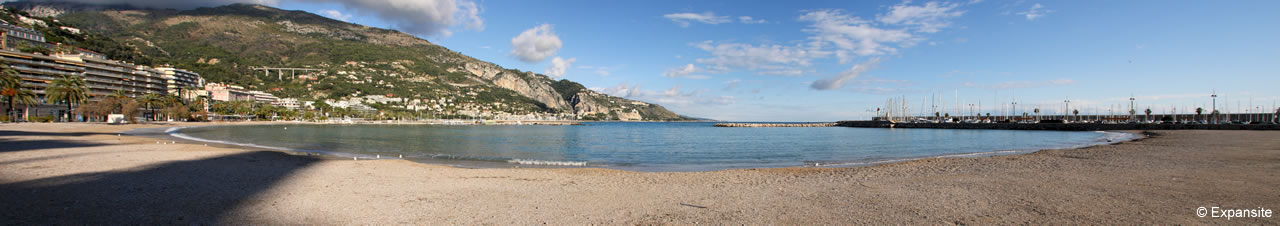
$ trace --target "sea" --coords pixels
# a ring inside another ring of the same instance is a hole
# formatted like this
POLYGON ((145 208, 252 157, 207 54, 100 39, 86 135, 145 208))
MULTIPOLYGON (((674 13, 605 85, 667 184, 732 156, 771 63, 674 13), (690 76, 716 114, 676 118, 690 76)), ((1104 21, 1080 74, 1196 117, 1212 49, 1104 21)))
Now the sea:
POLYGON ((176 128, 166 131, 169 135, 191 140, 248 147, 314 153, 361 160, 378 159, 400 159, 467 167, 593 167, 640 171, 708 171, 728 169, 790 167, 840 167, 869 165, 928 158, 981 156, 1024 153, 1044 149, 1074 148, 1123 141, 1136 137, 1128 133, 1093 131, 1058 131, 907 129, 820 127, 742 128, 715 127, 713 122, 587 122, 582 125, 549 126, 543 125, 405 125, 362 124, 344 125, 322 124, 243 125, 176 128))

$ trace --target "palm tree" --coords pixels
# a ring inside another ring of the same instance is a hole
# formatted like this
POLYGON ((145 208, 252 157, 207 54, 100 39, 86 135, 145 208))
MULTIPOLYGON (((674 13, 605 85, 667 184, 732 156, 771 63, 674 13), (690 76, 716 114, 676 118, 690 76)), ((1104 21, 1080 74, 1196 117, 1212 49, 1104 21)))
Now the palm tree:
POLYGON ((1078 109, 1074 109, 1072 113, 1073 113, 1073 117, 1074 119, 1072 120, 1078 119, 1079 110, 1078 109))
POLYGON ((153 93, 149 93, 144 95, 140 97, 138 101, 145 105, 145 107, 150 113, 152 117, 151 120, 154 121, 158 120, 157 116, 153 107, 153 105, 157 105, 163 101, 162 97, 158 94, 153 93))
MULTIPOLYGON (((11 97, 11 103, 13 100, 13 98, 16 98, 16 102, 23 105, 23 112, 27 112, 30 106, 31 106, 39 102, 36 99, 37 95, 31 90, 22 89, 17 91, 17 95, 11 97)), ((28 121, 26 119, 31 116, 24 114, 24 121, 28 121)))
POLYGON ((22 89, 21 79, 20 79, 17 71, 7 65, 0 65, 0 95, 6 96, 8 101, 8 107, 5 113, 5 115, 10 117, 11 120, 16 121, 16 118, 12 117, 12 113, 14 108, 15 98, 22 89))
POLYGON ((1146 116, 1144 119, 1145 120, 1150 120, 1150 117, 1152 112, 1150 108, 1146 108, 1144 112, 1146 116))
POLYGON ((189 100, 195 97, 189 97, 189 92, 192 91, 203 89, 202 87, 196 86, 181 86, 179 87, 178 88, 178 96, 180 97, 184 104, 189 104, 188 100, 189 100))
POLYGON ((65 102, 67 103, 67 120, 71 120, 73 104, 80 104, 85 102, 89 99, 87 92, 88 88, 83 77, 76 75, 66 75, 59 79, 53 81, 46 89, 47 96, 50 103, 65 102))
POLYGON ((1196 117, 1195 121, 1196 120, 1200 120, 1201 115, 1204 109, 1199 107, 1195 109, 1196 117))

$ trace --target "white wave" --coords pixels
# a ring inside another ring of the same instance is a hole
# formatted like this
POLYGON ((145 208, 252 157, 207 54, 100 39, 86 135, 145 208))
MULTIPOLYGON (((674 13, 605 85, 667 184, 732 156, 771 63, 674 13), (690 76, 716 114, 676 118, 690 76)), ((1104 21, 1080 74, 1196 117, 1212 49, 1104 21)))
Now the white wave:
POLYGON ((534 165, 557 166, 587 166, 588 164, 587 162, 565 161, 557 161, 535 160, 512 159, 507 161, 509 163, 525 165, 534 165))
POLYGON ((165 133, 171 136, 183 139, 208 143, 214 143, 248 147, 284 151, 315 153, 326 155, 342 157, 346 158, 373 159, 371 156, 339 152, 335 152, 312 150, 307 150, 270 146, 248 143, 241 143, 228 141, 207 139, 194 137, 178 132, 182 129, 191 128, 193 127, 175 127, 165 130, 165 133))

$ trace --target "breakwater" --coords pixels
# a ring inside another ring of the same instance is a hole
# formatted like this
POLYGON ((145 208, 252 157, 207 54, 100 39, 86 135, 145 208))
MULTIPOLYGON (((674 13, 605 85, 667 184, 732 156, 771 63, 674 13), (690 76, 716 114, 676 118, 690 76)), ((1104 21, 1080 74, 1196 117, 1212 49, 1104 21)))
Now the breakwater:
POLYGON ((716 127, 832 127, 837 125, 837 123, 719 123, 714 125, 716 127))
POLYGON ((877 128, 923 128, 946 129, 991 129, 1014 130, 1046 130, 1079 131, 1126 130, 1280 130, 1280 125, 1274 124, 1252 124, 1248 125, 1238 124, 1117 124, 1095 123, 894 123, 887 121, 838 121, 835 126, 848 127, 877 128))

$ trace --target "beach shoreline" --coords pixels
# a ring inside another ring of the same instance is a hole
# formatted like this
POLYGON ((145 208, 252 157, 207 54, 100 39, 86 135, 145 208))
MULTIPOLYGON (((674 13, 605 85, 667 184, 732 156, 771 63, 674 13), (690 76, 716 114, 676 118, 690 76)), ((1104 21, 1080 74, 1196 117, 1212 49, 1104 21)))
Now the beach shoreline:
POLYGON ((1133 223, 1276 223, 1276 218, 1197 218, 1196 207, 1277 208, 1280 201, 1273 188, 1280 185, 1277 131, 1162 131, 1126 142, 1073 149, 1043 150, 1025 154, 956 158, 932 158, 869 166, 832 168, 806 167, 725 170, 705 172, 639 172, 592 168, 511 169, 499 168, 467 169, 397 160, 355 161, 270 151, 187 144, 159 144, 156 138, 118 135, 123 130, 199 124, 193 123, 126 125, 57 123, 49 124, 0 124, 0 188, 4 201, 0 224, 214 223, 239 224, 307 223, 312 224, 399 224, 422 223, 486 224, 587 223, 614 224, 728 223, 763 222, 782 224, 860 223, 973 224, 1079 223, 1102 224, 1133 223))
MULTIPOLYGON (((934 158, 955 158, 978 157, 1025 154, 1046 150, 1061 149, 1076 149, 1099 145, 1106 145, 1144 138, 1140 131, 1094 131, 1102 133, 1122 133, 1130 135, 1117 138, 1123 140, 1113 141, 1105 136, 1096 142, 1065 147, 1046 149, 1010 149, 992 150, 970 153, 946 153, 934 155, 890 158, 835 161, 797 165, 771 167, 763 166, 759 167, 695 170, 655 170, 651 167, 645 168, 622 168, 586 162, 574 162, 514 159, 505 161, 485 161, 470 159, 423 157, 404 158, 403 156, 388 155, 386 159, 403 159, 419 163, 441 165, 463 168, 594 168, 646 172, 698 172, 734 169, 753 169, 807 167, 838 168, 849 167, 862 167, 934 158)), ((223 140, 213 140, 195 137, 180 133, 182 129, 228 126, 281 125, 329 125, 333 123, 283 122, 261 122, 233 123, 142 128, 120 132, 126 134, 150 137, 165 140, 178 140, 188 143, 194 142, 233 148, 266 149, 295 154, 326 156, 335 159, 368 160, 384 159, 381 155, 327 150, 305 150, 248 143, 240 143, 223 140)))

